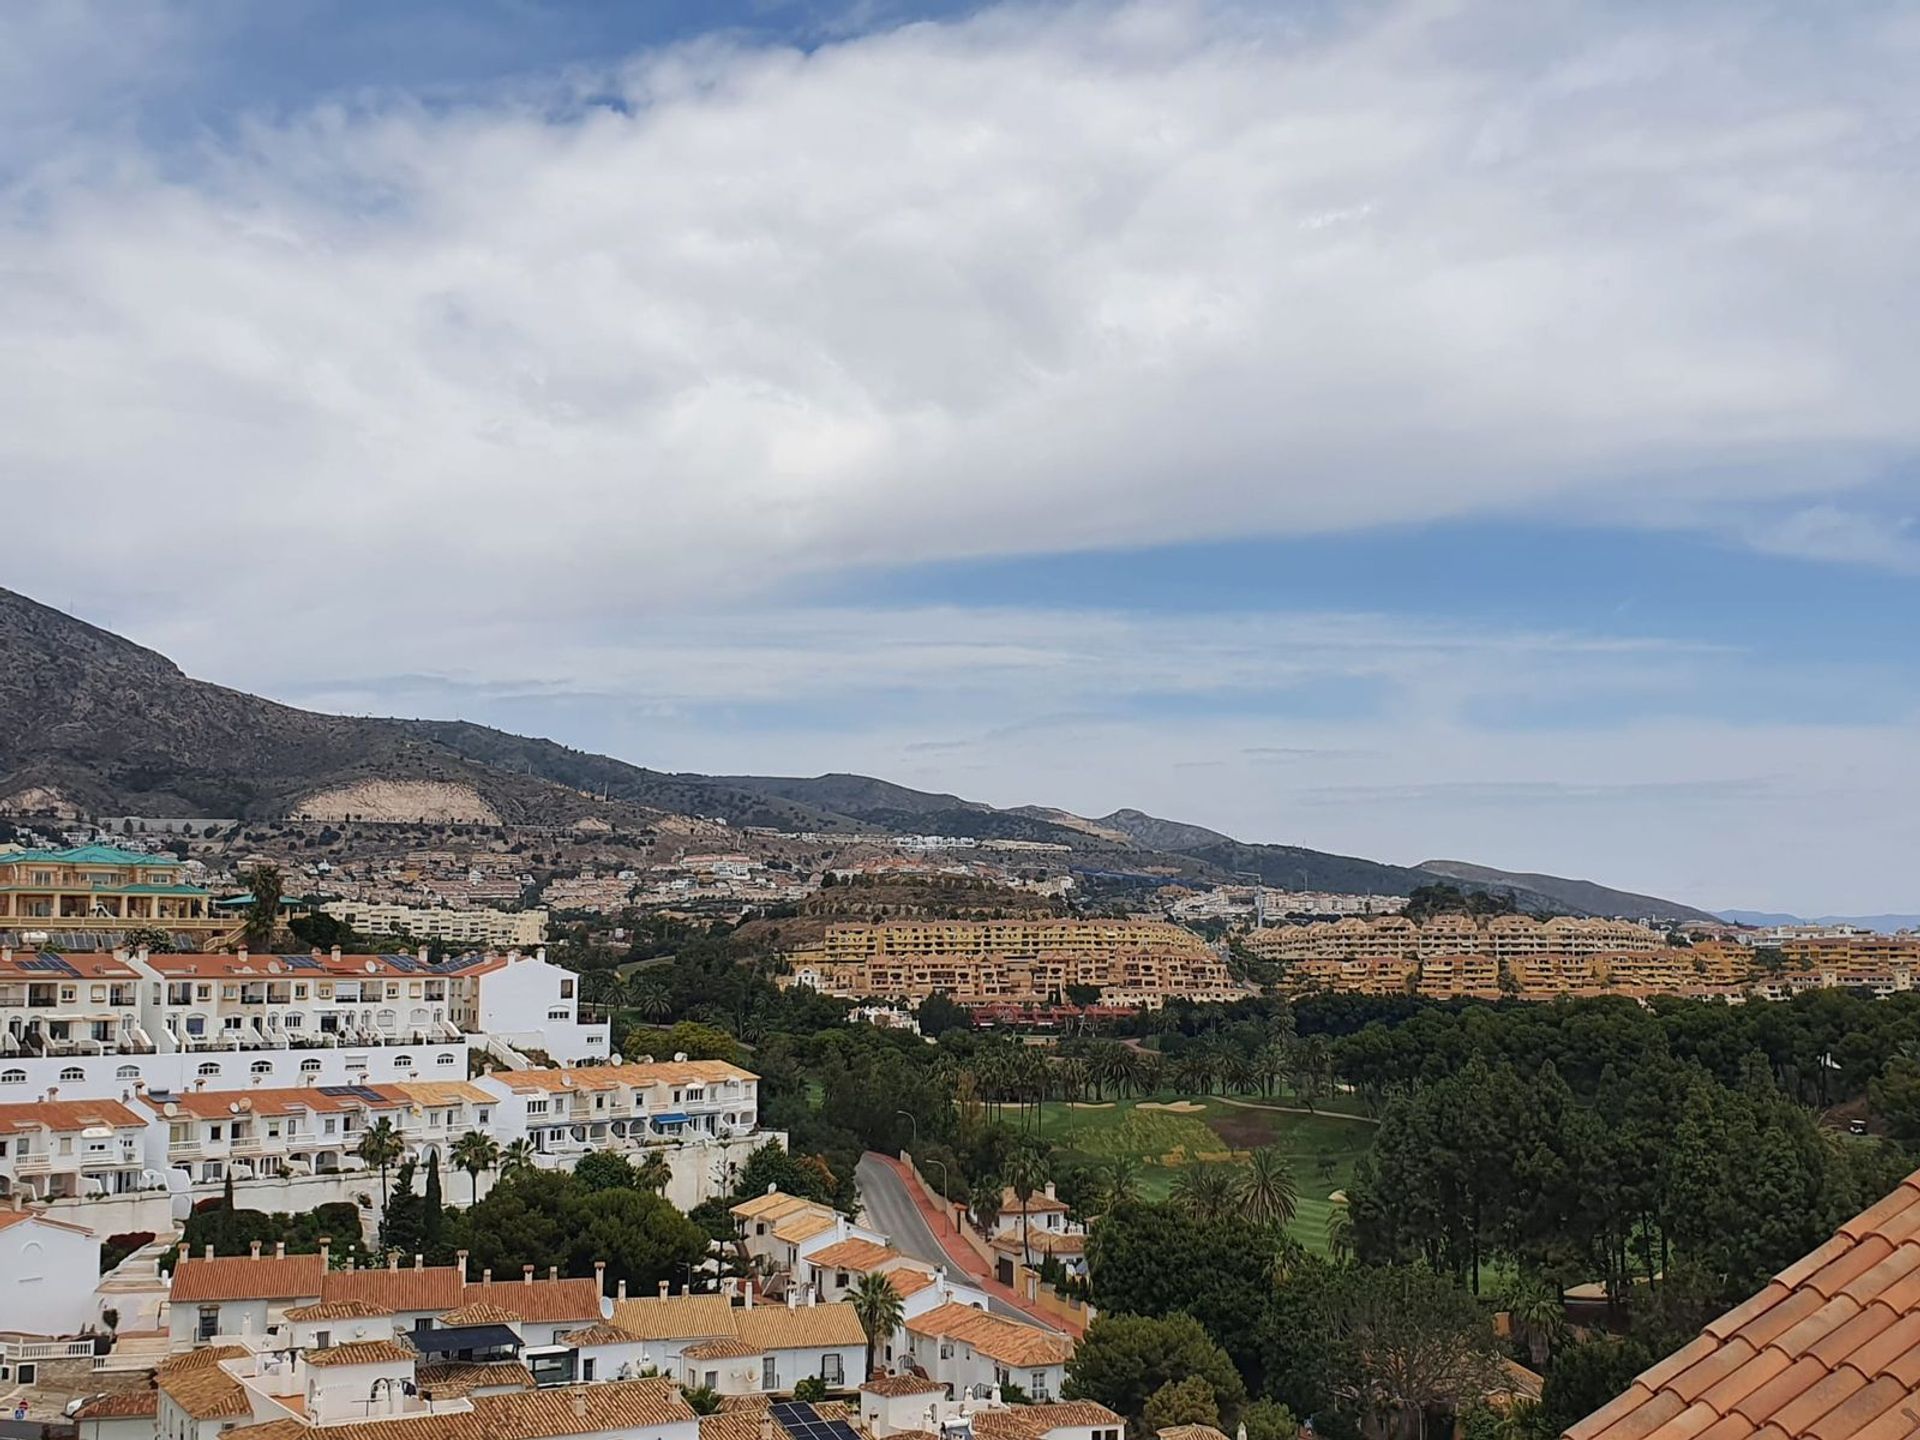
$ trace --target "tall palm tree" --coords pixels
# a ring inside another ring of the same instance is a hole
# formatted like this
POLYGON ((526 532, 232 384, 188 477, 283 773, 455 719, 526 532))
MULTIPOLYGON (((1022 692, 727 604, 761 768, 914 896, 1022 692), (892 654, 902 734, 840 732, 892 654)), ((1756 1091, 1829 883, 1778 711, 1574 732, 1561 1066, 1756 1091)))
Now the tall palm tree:
POLYGON ((997 1225, 1003 1201, 1004 1184, 998 1176, 986 1175, 976 1180, 969 1193, 969 1203, 975 1217, 984 1232, 991 1235, 997 1225))
POLYGON ((1345 1194, 1337 1191, 1330 1199, 1332 1204, 1327 1223, 1327 1247, 1330 1256, 1339 1262, 1353 1257, 1353 1241, 1351 1215, 1345 1194))
POLYGON ((255 951, 269 950, 280 919, 279 909, 283 891, 282 874, 277 866, 263 863, 253 867, 242 877, 251 895, 244 921, 243 936, 249 949, 255 951))
POLYGON ((405 1152, 404 1142, 388 1117, 382 1117, 363 1132, 356 1149, 358 1156, 379 1171, 381 1183, 382 1211, 384 1216, 388 1195, 388 1172, 390 1167, 399 1162, 405 1152))
POLYGON ((1291 1222, 1297 1210, 1298 1190, 1288 1157, 1274 1145, 1253 1150, 1243 1181, 1242 1204, 1247 1215, 1257 1224, 1279 1229, 1291 1222))
POLYGON ((1030 1235, 1030 1203, 1035 1193, 1044 1186, 1048 1178, 1048 1164, 1046 1154, 1034 1146, 1023 1145, 1013 1151, 1007 1162, 1007 1181, 1021 1205, 1021 1221, 1023 1262, 1031 1266, 1030 1235))
POLYGON ((869 1272, 862 1275, 849 1296, 854 1311, 866 1334, 869 1348, 869 1370, 878 1361, 904 1319, 903 1300, 887 1275, 880 1272, 869 1272))
POLYGON ((661 1152, 654 1150, 634 1168, 635 1184, 638 1188, 656 1193, 662 1193, 671 1179, 671 1167, 661 1152))
POLYGON ((500 1159, 500 1147, 493 1137, 483 1131, 471 1130, 459 1137, 450 1147, 449 1155, 454 1164, 469 1174, 472 1193, 470 1203, 477 1204, 477 1180, 480 1173, 498 1163, 500 1159))
POLYGON ((1105 1213, 1109 1213, 1139 1199, 1139 1164, 1133 1156, 1121 1155, 1111 1160, 1104 1168, 1102 1184, 1105 1213))
POLYGON ((668 1018, 672 1013, 671 1000, 664 985, 657 977, 641 972, 637 972, 625 982, 623 999, 625 1005, 636 1012, 644 1020, 655 1022, 668 1018))
POLYGON ((1531 1362, 1538 1369, 1548 1361, 1553 1347, 1566 1331, 1567 1321, 1562 1293, 1558 1284, 1535 1272, 1523 1272, 1513 1282, 1504 1298, 1514 1327, 1527 1345, 1531 1362))
POLYGON ((1180 1170, 1169 1197, 1175 1205, 1197 1218, 1208 1220, 1219 1219, 1233 1213, 1239 1202, 1239 1178, 1228 1166, 1212 1163, 1199 1163, 1180 1170))
POLYGON ((531 1140, 523 1138, 508 1144, 502 1152, 500 1162, 500 1177, 505 1179, 534 1169, 536 1151, 531 1140))

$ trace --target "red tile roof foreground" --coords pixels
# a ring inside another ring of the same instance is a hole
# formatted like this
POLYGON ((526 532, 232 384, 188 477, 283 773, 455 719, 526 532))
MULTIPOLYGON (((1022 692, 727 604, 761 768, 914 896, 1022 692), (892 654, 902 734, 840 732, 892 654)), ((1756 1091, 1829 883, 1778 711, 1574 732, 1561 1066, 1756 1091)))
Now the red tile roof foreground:
POLYGON ((1624 1393, 1565 1432, 1567 1440, 1889 1440, 1906 1440, 1920 1431, 1910 1398, 1920 1393, 1920 1172, 1841 1229, 1835 1237, 1782 1272, 1757 1295, 1706 1326, 1700 1337, 1637 1377, 1624 1393))

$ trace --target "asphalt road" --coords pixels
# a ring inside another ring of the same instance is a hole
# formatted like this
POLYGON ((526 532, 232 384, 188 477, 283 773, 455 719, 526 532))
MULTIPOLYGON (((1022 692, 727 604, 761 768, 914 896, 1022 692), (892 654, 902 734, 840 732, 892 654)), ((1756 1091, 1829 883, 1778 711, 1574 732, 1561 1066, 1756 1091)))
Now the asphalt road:
MULTIPOLYGON (((857 1167, 855 1179, 864 1208, 866 1223, 887 1234, 894 1247, 913 1257, 937 1266, 946 1266, 958 1281, 969 1280, 944 1252, 899 1176, 893 1170, 864 1155, 857 1167)), ((989 1294, 990 1312, 1045 1329, 1035 1317, 989 1294)))

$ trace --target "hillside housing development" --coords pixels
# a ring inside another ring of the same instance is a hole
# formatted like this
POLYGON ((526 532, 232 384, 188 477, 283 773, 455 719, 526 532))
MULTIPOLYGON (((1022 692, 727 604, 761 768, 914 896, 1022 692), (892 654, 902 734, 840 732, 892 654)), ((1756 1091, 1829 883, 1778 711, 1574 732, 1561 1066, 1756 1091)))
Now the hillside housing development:
POLYGON ((1059 1001, 1075 986, 1097 990, 1102 1003, 1156 1007, 1175 996, 1197 1000, 1228 1000, 1248 993, 1234 981, 1220 953, 1191 931, 1162 921, 1041 919, 1005 920, 916 919, 875 923, 830 924, 820 942, 794 950, 791 982, 846 997, 915 1000, 940 993, 963 1005, 1059 1001))

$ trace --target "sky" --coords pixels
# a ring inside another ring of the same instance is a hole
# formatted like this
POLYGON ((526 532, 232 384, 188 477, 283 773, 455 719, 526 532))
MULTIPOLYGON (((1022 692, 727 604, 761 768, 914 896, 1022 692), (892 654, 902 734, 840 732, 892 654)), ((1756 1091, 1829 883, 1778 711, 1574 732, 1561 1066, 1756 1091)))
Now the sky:
POLYGON ((1703 905, 1838 914, 1920 910, 1920 357, 1919 14, 1911 5, 1433 0, 984 4, 819 0, 398 0, 385 5, 84 0, 0 8, 0 582, 165 651, 195 676, 338 712, 468 717, 664 769, 799 774, 851 770, 996 803, 1143 809, 1236 834, 1407 863, 1438 857, 1577 876, 1703 905))

